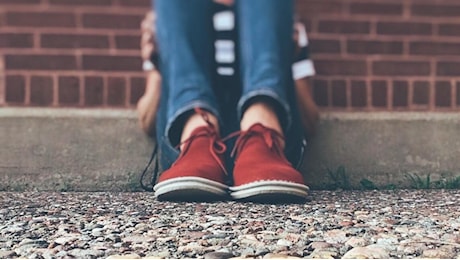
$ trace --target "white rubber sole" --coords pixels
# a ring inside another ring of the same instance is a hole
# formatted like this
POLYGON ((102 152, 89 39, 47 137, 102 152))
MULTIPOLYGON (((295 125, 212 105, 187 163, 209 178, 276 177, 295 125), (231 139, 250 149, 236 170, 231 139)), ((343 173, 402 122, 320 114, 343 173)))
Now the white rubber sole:
POLYGON ((222 200, 228 197, 228 186, 218 182, 198 177, 180 177, 161 182, 155 185, 154 188, 155 195, 158 200, 179 201, 211 201, 222 200))
POLYGON ((266 203, 279 202, 296 202, 305 201, 308 196, 309 187, 308 186, 296 183, 284 181, 271 180, 269 181, 262 181, 254 182, 239 186, 229 188, 231 197, 236 200, 243 200, 266 203))

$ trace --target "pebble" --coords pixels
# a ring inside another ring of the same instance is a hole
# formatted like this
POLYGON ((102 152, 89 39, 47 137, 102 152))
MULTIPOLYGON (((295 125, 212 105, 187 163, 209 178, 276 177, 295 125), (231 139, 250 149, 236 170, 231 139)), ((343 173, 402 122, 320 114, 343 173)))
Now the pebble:
POLYGON ((333 244, 337 244, 344 243, 349 239, 347 236, 345 231, 341 230, 331 230, 324 233, 324 238, 327 243, 333 244))
POLYGON ((232 202, 200 203, 173 203, 156 201, 151 193, 50 193, 44 192, 0 193, 4 215, 0 215, 0 258, 122 258, 129 259, 194 258, 219 259, 289 258, 458 258, 460 250, 460 219, 458 215, 460 208, 460 190, 403 190, 394 191, 311 191, 311 201, 304 204, 261 204, 232 202))
POLYGON ((74 236, 61 236, 63 237, 59 237, 54 240, 54 243, 62 245, 65 245, 75 241, 78 240, 78 237, 74 236))
POLYGON ((106 259, 141 259, 141 258, 138 254, 134 254, 133 252, 133 254, 117 255, 112 255, 107 257, 106 259))
POLYGON ((235 256, 231 253, 227 252, 209 252, 204 255, 204 259, 228 259, 233 257, 235 256))
POLYGON ((338 252, 332 248, 327 248, 325 249, 318 249, 313 251, 308 257, 308 258, 317 259, 333 259, 337 258, 338 254, 338 252))
POLYGON ((446 259, 451 259, 455 258, 456 254, 456 250, 455 247, 451 246, 442 246, 436 249, 428 249, 423 251, 422 257, 427 258, 446 259))
POLYGON ((371 246, 361 247, 357 247, 352 249, 346 253, 345 254, 342 258, 345 259, 386 259, 390 258, 388 251, 381 247, 373 245, 369 245, 371 246))
POLYGON ((292 246, 293 243, 292 242, 285 239, 281 239, 277 241, 277 245, 280 246, 284 246, 288 247, 292 246))
POLYGON ((346 243, 344 244, 352 248, 359 247, 363 247, 367 245, 369 243, 366 240, 360 237, 350 237, 352 238, 348 239, 346 243))
POLYGON ((313 249, 315 250, 316 249, 320 249, 332 247, 333 246, 329 243, 321 241, 314 241, 316 242, 312 242, 309 246, 313 249))
POLYGON ((280 254, 269 253, 267 254, 262 258, 265 259, 297 259, 300 257, 288 256, 290 255, 280 254))
POLYGON ((14 251, 6 250, 0 250, 0 259, 14 258, 13 257, 17 254, 14 251))

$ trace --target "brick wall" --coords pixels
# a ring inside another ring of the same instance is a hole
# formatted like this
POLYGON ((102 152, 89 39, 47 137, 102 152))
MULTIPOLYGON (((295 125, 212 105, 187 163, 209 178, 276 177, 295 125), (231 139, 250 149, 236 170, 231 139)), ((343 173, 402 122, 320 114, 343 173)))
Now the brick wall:
MULTIPOLYGON (((312 54, 318 74, 313 80, 315 101, 325 110, 369 111, 390 110, 394 111, 405 110, 458 110, 460 106, 460 18, 460 1, 453 0, 297 0, 297 11, 307 26, 311 43, 312 54)), ((141 71, 141 61, 139 57, 139 23, 150 5, 149 0, 0 0, 0 106, 106 107, 132 107, 143 92, 145 80, 141 71)))

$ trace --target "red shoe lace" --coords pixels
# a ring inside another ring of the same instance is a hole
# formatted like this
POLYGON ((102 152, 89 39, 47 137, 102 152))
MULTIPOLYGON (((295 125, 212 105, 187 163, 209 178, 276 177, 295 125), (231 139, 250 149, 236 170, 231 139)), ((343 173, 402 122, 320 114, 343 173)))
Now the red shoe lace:
POLYGON ((231 153, 231 157, 235 157, 235 162, 249 138, 255 136, 262 136, 265 142, 269 148, 277 153, 284 161, 288 162, 285 156, 284 157, 284 152, 282 148, 282 143, 284 140, 284 136, 276 131, 270 128, 268 128, 262 125, 264 131, 257 131, 251 129, 253 126, 246 131, 239 131, 232 133, 222 140, 225 141, 236 136, 239 136, 231 153))
POLYGON ((211 123, 207 114, 200 108, 194 108, 195 112, 201 115, 207 124, 209 128, 202 132, 191 136, 187 139, 178 144, 176 148, 178 148, 182 145, 185 144, 184 148, 181 152, 176 162, 185 155, 189 148, 192 141, 200 137, 209 137, 211 140, 209 148, 210 153, 223 171, 227 175, 228 175, 227 171, 221 160, 218 156, 224 154, 226 150, 226 146, 223 140, 220 138, 215 126, 211 123))

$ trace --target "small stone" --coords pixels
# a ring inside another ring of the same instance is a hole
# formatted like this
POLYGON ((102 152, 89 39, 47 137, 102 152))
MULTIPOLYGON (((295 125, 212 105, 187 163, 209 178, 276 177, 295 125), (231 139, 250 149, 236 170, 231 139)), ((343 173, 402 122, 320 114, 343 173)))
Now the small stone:
POLYGON ((106 258, 107 259, 138 259, 142 258, 138 255, 133 253, 132 254, 118 255, 112 255, 106 258))
POLYGON ((292 246, 292 242, 285 239, 281 239, 277 241, 277 245, 280 246, 284 246, 288 247, 292 246))
POLYGON ((388 251, 392 251, 396 249, 399 243, 398 239, 395 237, 388 237, 384 238, 378 238, 376 244, 388 250, 388 251))
POLYGON ((253 248, 248 247, 242 250, 240 255, 244 257, 253 256, 255 256, 255 252, 253 248))
POLYGON ((309 257, 315 259, 333 259, 337 258, 338 253, 333 249, 335 248, 325 248, 327 249, 322 249, 314 250, 309 257))
POLYGON ((345 243, 348 239, 347 235, 346 237, 346 232, 342 230, 334 229, 336 230, 330 230, 324 233, 324 239, 327 243, 334 244, 338 244, 345 243))
POLYGON ((233 257, 235 256, 231 253, 225 252, 208 252, 210 253, 206 253, 204 256, 205 259, 228 259, 233 257))
POLYGON ((91 232, 92 235, 96 237, 99 237, 104 235, 103 232, 104 230, 101 228, 94 228, 91 232))
POLYGON ((22 246, 31 245, 35 247, 41 248, 45 248, 48 247, 49 243, 47 241, 43 240, 39 240, 29 239, 27 238, 23 240, 19 243, 19 246, 22 246))
POLYGON ((65 245, 74 241, 78 240, 78 237, 72 236, 64 236, 60 237, 54 240, 54 243, 62 245, 65 245))
POLYGON ((165 251, 158 252, 156 256, 160 258, 170 258, 171 256, 170 252, 167 250, 163 250, 165 251))
POLYGON ((4 251, 6 250, 0 250, 0 259, 14 258, 12 257, 16 256, 16 253, 13 251, 8 251, 10 250, 4 251))
POLYGON ((456 256, 455 247, 451 246, 442 246, 436 249, 427 249, 423 251, 422 257, 427 258, 447 259, 451 259, 455 257, 456 256))
POLYGON ((178 253, 184 253, 188 252, 201 253, 203 252, 205 248, 197 243, 198 242, 192 242, 188 244, 183 246, 179 246, 177 250, 178 253))
POLYGON ((353 248, 358 247, 363 247, 367 245, 367 243, 365 239, 358 237, 352 237, 344 244, 346 245, 353 248))
POLYGON ((347 252, 342 258, 345 259, 382 259, 382 258, 386 259, 390 258, 389 254, 384 248, 374 245, 369 245, 371 246, 363 247, 356 247, 347 252))
POLYGON ((270 250, 267 248, 263 247, 261 248, 257 248, 255 254, 255 255, 260 256, 266 255, 266 254, 270 253, 270 250))
POLYGON ((299 259, 299 257, 289 256, 290 255, 280 254, 269 253, 267 254, 262 258, 265 259, 299 259))
POLYGON ((135 243, 152 242, 156 240, 156 238, 155 237, 143 236, 129 236, 122 239, 124 243, 125 242, 135 243))
POLYGON ((106 236, 105 237, 105 241, 110 242, 118 243, 123 241, 122 240, 118 234, 110 234, 106 236))
POLYGON ((322 241, 315 241, 309 244, 310 248, 314 249, 314 250, 318 249, 322 249, 332 247, 332 245, 326 242, 322 241))
POLYGON ((80 249, 76 248, 78 249, 73 249, 68 252, 68 253, 70 256, 74 256, 76 258, 96 258, 104 256, 104 251, 100 250, 86 249, 80 249))

